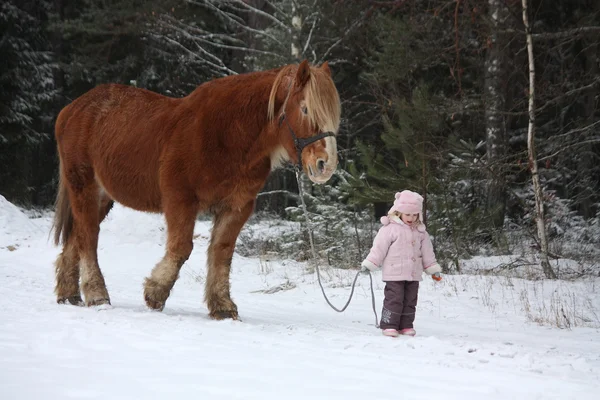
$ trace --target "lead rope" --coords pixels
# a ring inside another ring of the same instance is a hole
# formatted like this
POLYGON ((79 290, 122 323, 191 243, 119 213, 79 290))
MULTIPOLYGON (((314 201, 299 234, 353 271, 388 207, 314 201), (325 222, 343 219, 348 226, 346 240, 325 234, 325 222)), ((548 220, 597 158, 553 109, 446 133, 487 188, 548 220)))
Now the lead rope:
MULTIPOLYGON (((350 296, 344 306, 340 309, 337 308, 331 303, 326 294, 321 279, 317 256, 314 244, 313 235, 306 204, 304 200, 304 195, 302 185, 300 179, 300 171, 297 166, 295 169, 299 192, 306 223, 313 258, 315 263, 315 267, 318 281, 323 296, 330 307, 339 313, 344 312, 349 305, 353 295, 358 277, 361 272, 357 272, 352 284, 350 296)), ((379 329, 378 318, 375 303, 375 296, 373 286, 373 278, 369 270, 370 287, 373 312, 375 316, 375 326, 379 329)))

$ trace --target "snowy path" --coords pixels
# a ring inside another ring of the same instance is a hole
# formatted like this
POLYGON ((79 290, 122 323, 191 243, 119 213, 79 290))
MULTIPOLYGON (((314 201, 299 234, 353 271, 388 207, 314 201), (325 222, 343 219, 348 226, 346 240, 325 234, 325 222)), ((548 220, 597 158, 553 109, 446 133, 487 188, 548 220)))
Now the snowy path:
MULTIPOLYGON (((142 281, 163 253, 163 227, 161 217, 136 213, 118 207, 102 227, 99 257, 112 299, 112 307, 91 309, 56 305, 53 293, 53 262, 59 251, 47 242, 48 218, 25 221, 17 217, 8 220, 15 227, 0 231, 0 359, 0 398, 4 400, 53 399, 293 399, 528 399, 596 399, 600 390, 600 332, 591 328, 562 330, 529 324, 519 315, 503 312, 490 312, 466 292, 453 297, 448 287, 451 277, 439 286, 425 279, 420 295, 415 338, 383 338, 374 327, 366 276, 351 306, 343 315, 330 310, 322 298, 314 275, 305 275, 295 262, 271 263, 272 272, 262 273, 258 260, 234 257, 232 272, 232 293, 244 322, 209 320, 202 298, 205 254, 210 224, 197 223, 195 249, 162 313, 148 311, 142 300, 142 281), (269 294, 254 292, 288 280, 298 285, 295 289, 269 294)), ((328 288, 328 292, 340 306, 349 294, 349 288, 328 288)), ((332 283, 349 282, 352 276, 340 271, 332 283)), ((382 284, 376 275, 378 312, 382 301, 382 284)))

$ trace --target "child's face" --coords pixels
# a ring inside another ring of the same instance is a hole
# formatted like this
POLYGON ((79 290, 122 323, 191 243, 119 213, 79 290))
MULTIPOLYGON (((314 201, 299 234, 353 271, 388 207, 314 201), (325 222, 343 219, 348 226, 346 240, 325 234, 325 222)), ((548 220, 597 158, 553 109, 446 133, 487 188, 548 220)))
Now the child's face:
POLYGON ((415 222, 418 218, 418 214, 401 214, 401 220, 408 225, 410 225, 415 222))

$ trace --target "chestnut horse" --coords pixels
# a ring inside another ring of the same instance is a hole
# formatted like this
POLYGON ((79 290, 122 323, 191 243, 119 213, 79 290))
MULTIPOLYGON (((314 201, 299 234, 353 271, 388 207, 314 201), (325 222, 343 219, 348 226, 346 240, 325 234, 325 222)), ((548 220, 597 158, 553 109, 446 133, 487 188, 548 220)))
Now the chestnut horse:
POLYGON ((213 225, 208 253, 205 297, 210 317, 215 319, 238 318, 237 306, 230 297, 230 270, 235 244, 240 231, 253 211, 256 198, 272 169, 287 161, 298 164, 314 183, 325 183, 337 168, 336 134, 340 123, 340 100, 327 63, 316 68, 305 61, 297 65, 289 65, 276 69, 220 78, 204 83, 184 98, 170 98, 142 89, 116 84, 101 85, 77 98, 59 113, 55 127, 60 163, 60 177, 53 230, 55 245, 63 244, 63 249, 56 261, 56 293, 58 303, 84 304, 80 289, 88 306, 111 303, 97 257, 99 226, 110 210, 114 201, 140 211, 164 213, 167 227, 166 253, 144 281, 144 296, 147 307, 157 310, 163 309, 182 266, 192 252, 194 227, 198 213, 213 214, 213 225))

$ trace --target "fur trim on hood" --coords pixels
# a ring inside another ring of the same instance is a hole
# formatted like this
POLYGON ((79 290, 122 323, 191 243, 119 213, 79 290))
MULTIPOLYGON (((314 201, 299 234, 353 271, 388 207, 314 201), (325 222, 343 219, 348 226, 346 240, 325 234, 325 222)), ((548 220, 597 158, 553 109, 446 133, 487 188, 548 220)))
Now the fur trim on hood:
MULTIPOLYGON (((399 218, 398 217, 398 221, 391 220, 389 216, 383 216, 380 218, 380 222, 385 226, 391 223, 392 222, 402 225, 407 225, 399 218)), ((424 224, 420 223, 416 228, 419 232, 425 232, 426 228, 424 224)))

